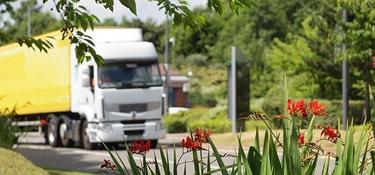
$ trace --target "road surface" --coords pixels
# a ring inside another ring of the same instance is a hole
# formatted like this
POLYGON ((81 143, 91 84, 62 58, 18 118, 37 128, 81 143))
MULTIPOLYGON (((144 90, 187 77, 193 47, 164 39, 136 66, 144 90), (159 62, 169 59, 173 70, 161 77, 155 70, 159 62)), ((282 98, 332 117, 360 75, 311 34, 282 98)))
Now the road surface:
MULTIPOLYGON (((95 174, 100 174, 101 171, 100 166, 104 159, 111 159, 107 151, 103 149, 90 151, 78 148, 54 148, 43 144, 43 140, 41 137, 34 135, 30 135, 21 139, 21 144, 18 145, 16 149, 28 159, 37 165, 43 167, 64 169, 87 172, 95 174)), ((219 151, 222 155, 226 154, 227 156, 223 158, 226 165, 233 164, 234 158, 230 156, 235 154, 235 148, 231 149, 219 149, 219 151)), ((168 143, 162 141, 161 147, 168 152, 170 166, 173 166, 173 145, 172 147, 173 141, 169 140, 168 143)), ((154 161, 154 154, 156 155, 156 159, 161 163, 161 157, 158 149, 151 149, 149 153, 147 153, 147 161, 154 161)), ((129 165, 127 161, 126 150, 121 149, 117 151, 120 156, 125 162, 126 165, 129 165)), ((192 154, 184 154, 180 162, 189 161, 193 160, 192 154)), ((194 174, 193 163, 187 163, 187 174, 194 174)), ((316 174, 320 174, 324 159, 319 159, 316 174)), ((177 146, 176 151, 177 159, 182 155, 182 148, 177 146)), ((143 157, 135 155, 135 160, 140 163, 143 157)), ((215 161, 212 165, 212 169, 219 168, 215 161)), ((178 170, 182 172, 185 166, 180 165, 178 170)), ((334 162, 333 160, 330 161, 331 167, 333 166, 334 162)), ((176 139, 174 142, 177 144, 179 143, 176 139)), ((203 157, 207 156, 207 153, 204 153, 203 157)))

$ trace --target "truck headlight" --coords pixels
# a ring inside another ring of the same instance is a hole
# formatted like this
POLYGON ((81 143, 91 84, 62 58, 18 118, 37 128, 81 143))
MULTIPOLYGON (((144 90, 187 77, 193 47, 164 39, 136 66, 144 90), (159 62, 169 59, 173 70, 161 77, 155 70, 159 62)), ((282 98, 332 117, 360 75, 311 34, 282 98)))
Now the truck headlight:
POLYGON ((112 130, 112 128, 110 124, 106 124, 100 123, 99 126, 99 130, 104 131, 108 131, 112 130))

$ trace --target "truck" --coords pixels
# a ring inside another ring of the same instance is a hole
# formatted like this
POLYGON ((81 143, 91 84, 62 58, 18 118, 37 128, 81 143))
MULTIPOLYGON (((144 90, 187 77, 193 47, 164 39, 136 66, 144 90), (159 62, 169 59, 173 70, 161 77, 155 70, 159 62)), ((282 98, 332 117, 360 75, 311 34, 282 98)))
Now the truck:
POLYGON ((0 47, 0 109, 14 109, 16 115, 13 119, 17 126, 35 126, 44 137, 46 143, 54 147, 80 146, 86 149, 94 149, 102 143, 115 144, 136 140, 151 140, 152 147, 156 147, 159 139, 165 137, 165 130, 162 123, 163 103, 163 85, 158 62, 158 55, 153 43, 144 41, 141 29, 133 28, 97 28, 92 31, 87 31, 85 34, 91 37, 95 45, 96 52, 103 57, 105 65, 99 66, 92 60, 78 64, 75 54, 75 46, 67 39, 62 40, 60 30, 35 37, 47 39, 54 46, 47 53, 25 47, 21 47, 15 43, 0 47))

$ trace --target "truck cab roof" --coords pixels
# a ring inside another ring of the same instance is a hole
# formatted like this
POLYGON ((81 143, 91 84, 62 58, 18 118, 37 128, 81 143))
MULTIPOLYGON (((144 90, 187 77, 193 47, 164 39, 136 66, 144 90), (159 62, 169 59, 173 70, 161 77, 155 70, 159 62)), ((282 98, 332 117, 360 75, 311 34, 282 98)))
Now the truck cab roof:
POLYGON ((152 42, 146 42, 140 41, 142 42, 126 42, 104 43, 100 43, 95 46, 97 53, 101 55, 104 59, 106 61, 128 60, 129 61, 133 60, 136 61, 146 61, 157 60, 158 56, 155 48, 152 42))
POLYGON ((155 48, 153 43, 143 41, 142 30, 138 28, 97 28, 93 31, 89 30, 84 34, 91 36, 95 44, 95 48, 98 54, 99 54, 103 57, 105 61, 129 60, 144 61, 153 60, 157 60, 158 56, 155 48))

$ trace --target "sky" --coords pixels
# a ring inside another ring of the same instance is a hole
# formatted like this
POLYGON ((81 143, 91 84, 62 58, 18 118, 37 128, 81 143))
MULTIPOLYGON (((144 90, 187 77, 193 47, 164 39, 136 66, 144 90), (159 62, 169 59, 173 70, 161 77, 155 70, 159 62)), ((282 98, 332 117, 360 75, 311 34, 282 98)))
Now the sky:
MULTIPOLYGON (((160 23, 165 20, 165 18, 164 11, 160 11, 158 6, 156 2, 150 2, 150 0, 136 0, 137 6, 137 10, 138 16, 133 15, 127 8, 122 6, 120 2, 117 0, 115 0, 114 11, 113 13, 108 10, 105 9, 101 6, 93 2, 95 0, 82 0, 83 4, 87 7, 89 11, 99 17, 100 21, 106 18, 115 18, 116 21, 120 22, 123 16, 125 16, 128 18, 139 18, 143 21, 147 20, 148 19, 152 19, 158 23, 160 23)), ((188 2, 192 8, 200 6, 205 6, 205 5, 207 1, 205 0, 188 0, 188 2)), ((54 1, 50 0, 49 0, 48 4, 45 5, 44 9, 49 11, 53 6, 52 2, 54 1)))

